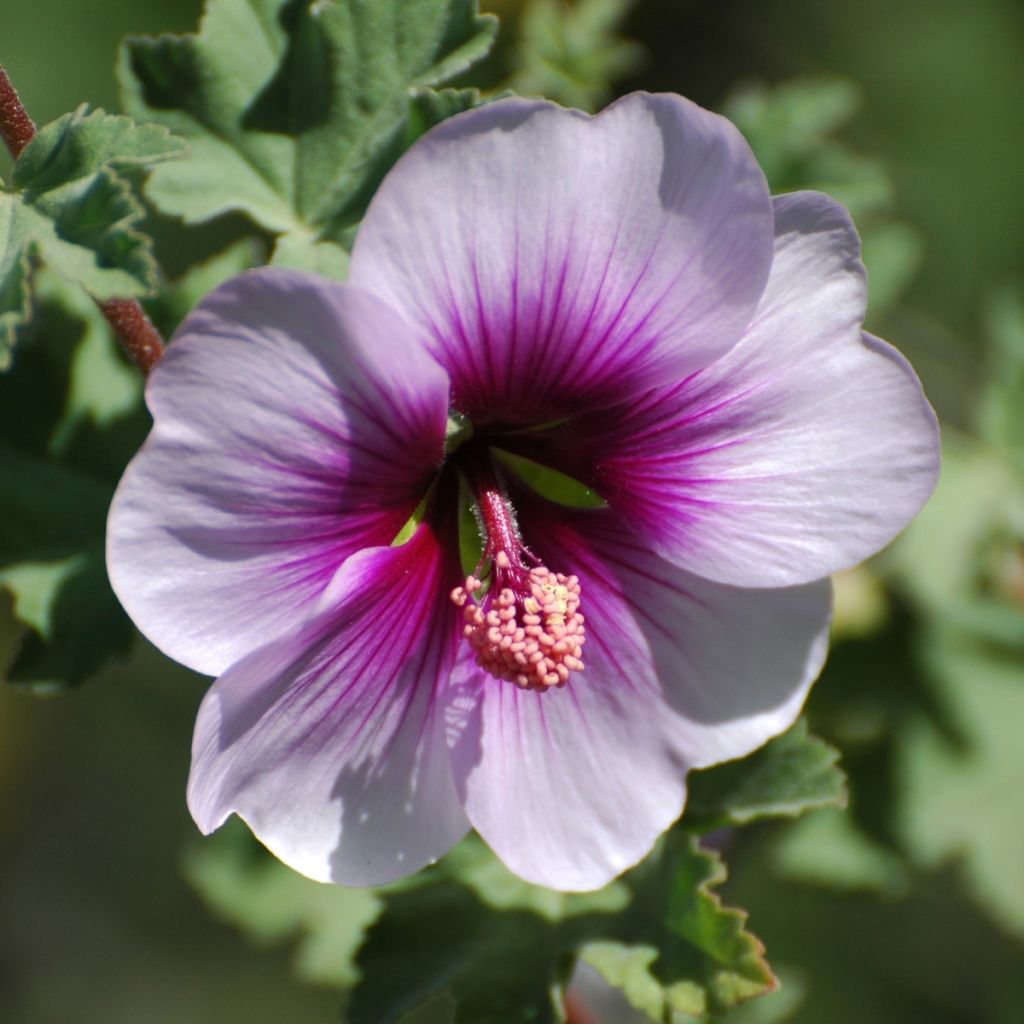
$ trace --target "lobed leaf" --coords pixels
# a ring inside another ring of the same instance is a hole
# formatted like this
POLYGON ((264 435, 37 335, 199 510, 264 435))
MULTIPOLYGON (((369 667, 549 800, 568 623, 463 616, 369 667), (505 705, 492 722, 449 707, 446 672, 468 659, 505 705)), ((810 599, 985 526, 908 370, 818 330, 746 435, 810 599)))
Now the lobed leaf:
POLYGON ((113 654, 127 651, 134 633, 107 582, 103 553, 106 513, 115 484, 128 457, 137 446, 147 425, 141 411, 141 382, 116 349, 102 316, 87 295, 63 284, 47 270, 39 279, 37 320, 26 333, 17 373, 0 379, 0 430, 2 434, 0 488, 0 585, 13 596, 13 612, 22 629, 21 643, 5 673, 10 681, 39 688, 77 684, 91 675, 113 654))
POLYGON ((713 889, 725 880, 726 870, 717 855, 700 848, 695 838, 676 833, 670 834, 646 871, 640 870, 637 905, 650 911, 660 907, 652 925, 638 916, 623 919, 626 933, 622 938, 587 942, 581 949, 582 958, 598 970, 609 984, 621 989, 630 1002, 654 1020, 670 1023, 675 1012, 694 1017, 721 1013, 750 998, 773 990, 778 983, 763 957, 764 949, 759 940, 745 929, 746 913, 723 906, 713 889))
POLYGON ((66 114, 42 128, 24 150, 14 166, 13 183, 18 189, 29 189, 41 192, 92 176, 105 169, 149 165, 180 156, 187 148, 185 141, 172 135, 165 127, 154 124, 137 124, 128 117, 108 114, 100 110, 90 111, 84 104, 75 111, 66 114))
POLYGON ((687 806, 683 820, 684 827, 699 832, 728 825, 744 825, 758 819, 772 817, 796 817, 810 810, 830 806, 846 806, 845 776, 837 766, 839 752, 822 740, 809 735, 806 721, 802 719, 788 731, 746 759, 694 773, 690 776, 687 806))
POLYGON ((579 0, 571 5, 554 0, 532 0, 523 10, 518 47, 518 68, 511 81, 515 89, 527 95, 543 95, 567 105, 593 111, 611 99, 614 82, 636 70, 644 63, 646 54, 641 44, 618 33, 636 0, 579 0))
POLYGON ((30 286, 35 246, 29 234, 25 231, 20 208, 4 194, 0 192, 0 371, 9 369, 19 330, 27 324, 31 309, 31 293, 30 286))
POLYGON ((310 881, 264 853, 241 822, 233 820, 214 836, 196 843, 188 850, 183 865, 185 877, 219 918, 243 930, 247 936, 266 946, 289 940, 297 941, 295 961, 298 975, 308 981, 347 989, 359 979, 353 961, 366 929, 380 913, 381 900, 372 889, 352 889, 310 881))
POLYGON ((469 96, 433 98, 433 89, 466 70, 489 51, 498 25, 493 17, 478 15, 476 0, 424 0, 414 5, 389 0, 209 0, 197 35, 129 39, 122 50, 118 70, 124 105, 135 116, 160 123, 190 140, 189 158, 157 169, 147 184, 147 194, 160 210, 195 224, 236 209, 273 233, 336 241, 359 218, 377 183, 399 154, 431 121, 430 113, 474 102, 469 96))
POLYGON ((720 861, 681 831, 667 837, 649 861, 596 893, 561 893, 534 886, 511 874, 474 834, 435 866, 413 877, 373 890, 339 890, 304 879, 275 861, 236 823, 195 848, 186 863, 186 874, 215 912, 261 943, 298 939, 298 969, 303 976, 348 990, 344 1019, 351 1024, 375 1024, 432 1018, 425 1008, 444 1005, 455 1024, 506 1024, 517 1021, 564 1021, 562 994, 578 952, 637 1005, 665 1021, 674 1010, 695 1015, 725 1008, 771 988, 775 982, 763 959, 760 943, 745 930, 745 915, 722 906, 713 890, 726 876, 720 861))
POLYGON ((372 928, 356 962, 363 980, 354 991, 346 1013, 349 1024, 390 1024, 445 992, 453 999, 455 1024, 513 1024, 518 1021, 540 1024, 564 1020, 559 991, 566 980, 568 961, 559 956, 559 929, 533 911, 509 907, 500 911, 488 906, 472 890, 456 884, 425 884, 386 895, 385 912, 372 928))
POLYGON ((180 154, 185 144, 158 125, 139 126, 127 118, 81 108, 43 127, 15 162, 11 191, 0 192, 0 369, 8 368, 17 332, 26 325, 29 309, 29 277, 34 261, 40 260, 69 280, 84 286, 97 299, 139 295, 154 289, 156 268, 150 241, 136 229, 144 213, 126 181, 117 174, 117 169, 163 161, 180 154))
POLYGON ((916 862, 931 869, 953 858, 960 861, 973 895, 994 921, 1019 938, 1024 936, 1024 874, 1020 857, 1024 839, 1024 819, 1016 810, 1024 783, 1024 748, 1020 741, 1020 723, 1024 714, 1024 693, 1018 656, 1004 657, 953 630, 943 629, 925 651, 935 686, 954 712, 964 736, 960 746, 952 744, 924 720, 913 723, 900 743, 898 767, 901 784, 898 825, 903 845, 916 862))

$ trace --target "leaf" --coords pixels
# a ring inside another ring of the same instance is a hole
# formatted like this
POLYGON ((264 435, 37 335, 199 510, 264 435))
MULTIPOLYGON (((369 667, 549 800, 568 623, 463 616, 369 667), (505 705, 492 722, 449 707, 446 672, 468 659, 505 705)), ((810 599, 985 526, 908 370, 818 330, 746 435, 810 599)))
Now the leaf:
POLYGON ((613 83, 638 69, 645 62, 646 52, 638 42, 621 37, 617 32, 636 0, 582 0, 569 4, 556 0, 532 0, 524 7, 518 44, 518 68, 512 79, 513 89, 528 95, 543 95, 566 105, 593 111, 611 99, 613 83))
POLYGON ((186 160, 159 168, 148 181, 147 194, 160 210, 194 224, 237 209, 271 232, 336 240, 358 219, 379 180, 416 133, 422 104, 431 105, 431 89, 459 75, 488 52, 496 32, 496 19, 478 14, 475 0, 424 0, 414 5, 395 0, 209 0, 197 36, 128 39, 121 53, 118 71, 125 108, 140 119, 155 120, 189 139, 192 151, 186 160))
POLYGON ((14 167, 13 192, 0 192, 0 369, 8 367, 17 329, 25 325, 29 309, 28 275, 36 257, 99 299, 144 294, 156 286, 155 265, 150 241, 135 229, 144 215, 127 182, 115 173, 115 169, 152 163, 178 156, 184 144, 159 126, 136 126, 131 120, 82 107, 43 127, 18 158, 14 167))
POLYGON ((743 914, 722 908, 711 889, 725 877, 721 863, 681 833, 670 837, 650 861, 596 893, 560 893, 534 886, 511 874, 476 835, 470 835, 439 863, 407 879, 372 890, 346 890, 310 882, 273 860, 237 822, 193 850, 186 862, 186 875, 217 914, 262 944, 297 940, 297 967, 303 977, 350 990, 344 1019, 351 1024, 372 1024, 434 1018, 424 1010, 430 1005, 456 1024, 564 1021, 562 998, 577 950, 611 944, 654 951, 626 956, 642 962, 659 992, 670 991, 673 1007, 728 1006, 773 984, 756 940, 743 930, 743 914))
POLYGON ((861 102, 861 88, 851 79, 829 76, 807 76, 788 80, 773 87, 757 84, 749 84, 738 89, 726 102, 723 113, 732 120, 746 137, 774 188, 784 190, 806 186, 804 182, 794 180, 802 161, 820 151, 834 133, 845 125, 856 112, 861 102))
POLYGON ((927 612, 1000 647, 1024 652, 1024 478, 998 450, 960 436, 946 429, 943 448, 943 469, 934 495, 887 558, 906 590, 927 612), (944 553, 940 559, 933 556, 936 550, 944 553))
POLYGON ((778 984, 763 957, 764 949, 758 939, 745 930, 746 916, 742 911, 723 907, 713 889, 726 879, 726 870, 717 855, 700 848, 695 839, 678 832, 669 835, 647 871, 641 871, 637 905, 651 912, 660 907, 654 928, 636 913, 624 927, 628 934, 619 939, 587 942, 581 949, 581 959, 595 967, 611 985, 621 989, 631 1003, 657 1021, 670 1021, 673 1012, 699 1018, 707 1013, 718 1014, 750 998, 773 990, 778 984))
POLYGON ((14 204, 6 201, 6 197, 0 192, 0 371, 8 370, 19 331, 27 324, 31 309, 30 283, 32 267, 33 244, 11 223, 18 208, 14 204))
POLYGON ((867 224, 862 233, 863 257, 870 279, 868 323, 874 317, 891 307, 915 275, 923 257, 923 243, 919 232, 908 225, 893 220, 867 224))
POLYGON ((846 802, 845 776, 837 766, 839 754, 833 747, 808 733, 806 721, 802 719, 786 733, 772 741, 748 758, 694 773, 690 777, 687 805, 683 820, 684 827, 698 832, 729 825, 744 825, 761 818, 774 817, 794 818, 812 809, 830 806, 844 807, 846 802))
POLYGON ((1024 689, 1019 658, 1001 658, 954 632, 943 630, 925 652, 935 685, 955 712, 965 740, 954 746, 927 722, 913 723, 900 746, 901 797, 897 821, 904 847, 919 864, 932 868, 950 859, 961 859, 968 882, 978 901, 997 923, 1017 936, 1024 937, 1024 874, 1021 852, 1024 847, 1024 819, 1019 812, 1020 794, 1024 789, 1024 747, 1020 739, 1020 724, 1024 719, 1024 689))
POLYGON ((153 124, 137 124, 128 117, 107 114, 100 110, 90 112, 86 104, 41 128, 15 163, 13 183, 16 188, 41 192, 90 177, 106 169, 150 165, 180 156, 187 148, 183 139, 177 138, 161 126, 153 124))
POLYGON ((28 629, 6 677, 12 682, 49 684, 57 681, 76 685, 97 670, 113 652, 126 652, 134 632, 107 584, 104 560, 103 536, 110 489, 64 466, 0 445, 4 471, 0 478, 0 513, 5 527, 0 549, 0 584, 10 590, 14 598, 14 614, 28 629))
POLYGON ((241 822, 235 818, 213 836, 197 842, 187 851, 183 866, 185 877, 219 918, 238 928, 261 945, 273 945, 286 941, 296 942, 295 964, 298 975, 306 981, 346 989, 359 979, 353 961, 366 930, 379 914, 382 902, 372 889, 352 889, 315 882, 292 871, 278 860, 266 855, 241 822))
POLYGON ((270 261, 271 265, 294 268, 307 271, 342 282, 347 276, 349 257, 345 249, 335 242, 318 240, 312 235, 296 232, 278 236, 270 261))
POLYGON ((70 558, 47 563, 24 562, 0 568, 0 585, 9 590, 14 598, 13 613, 28 628, 13 661, 5 670, 10 683, 29 685, 41 693, 80 683, 95 673, 115 654, 126 655, 134 638, 134 631, 111 591, 107 579, 102 545, 92 545, 70 558))
POLYGON ((103 554, 106 514, 115 483, 146 429, 139 376, 125 364, 96 305, 82 292, 64 284, 47 270, 39 273, 38 316, 27 332, 16 373, 0 378, 0 456, 4 470, 0 476, 0 584, 12 593, 15 614, 24 629, 21 644, 5 674, 9 680, 44 690, 55 684, 75 685, 94 673, 111 655, 127 651, 134 633, 107 582, 103 554))
POLYGON ((185 316, 200 299, 229 278, 265 262, 263 246, 254 238, 243 238, 202 262, 194 264, 179 278, 165 284, 157 297, 147 304, 149 311, 166 336, 170 336, 185 316))
POLYGON ((372 928, 356 962, 363 978, 351 996, 346 1018, 348 1024, 391 1024, 445 991, 455 1000, 455 1024, 512 1024, 519 1021, 541 1024, 564 1020, 559 992, 566 979, 568 962, 559 957, 559 928, 530 910, 489 908, 472 890, 452 883, 423 885, 385 895, 386 911, 372 928))
POLYGON ((728 99, 722 111, 736 124, 752 147, 775 193, 807 189, 825 192, 849 208, 864 238, 864 258, 871 275, 870 312, 876 315, 891 306, 915 274, 923 256, 920 236, 909 226, 891 219, 894 197, 894 187, 881 161, 854 152, 836 137, 860 109, 862 88, 850 79, 822 75, 795 78, 771 87, 760 84, 743 86, 728 99))
POLYGON ((807 817, 780 833, 772 848, 772 864, 780 877, 845 891, 875 891, 891 896, 902 896, 908 891, 910 883, 908 868, 902 859, 858 829, 851 815, 834 809, 824 809, 807 817))
POLYGON ((1002 289, 992 294, 987 305, 988 334, 991 340, 989 348, 989 370, 986 387, 981 400, 978 419, 981 435, 1014 463, 1019 471, 1024 472, 1024 295, 1017 289, 1002 289))
POLYGON ((487 905, 497 910, 510 909, 530 910, 553 924, 594 913, 613 913, 626 909, 632 901, 632 893, 624 880, 615 880, 600 890, 584 893, 566 893, 531 884, 509 871, 476 834, 471 833, 439 863, 437 870, 454 881, 469 888, 487 905))

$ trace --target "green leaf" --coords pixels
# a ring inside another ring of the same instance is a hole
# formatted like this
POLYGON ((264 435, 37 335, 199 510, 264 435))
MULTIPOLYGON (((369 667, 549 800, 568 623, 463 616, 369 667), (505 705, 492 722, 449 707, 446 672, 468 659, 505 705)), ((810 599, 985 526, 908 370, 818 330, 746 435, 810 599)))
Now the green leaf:
POLYGON ((68 279, 82 285, 98 299, 144 294, 154 288, 156 267, 149 240, 135 229, 144 214, 127 181, 118 176, 115 169, 154 163, 179 155, 185 145, 160 126, 137 126, 129 118, 91 112, 84 106, 43 127, 15 162, 12 192, 0 192, 0 369, 8 367, 17 329, 25 324, 29 309, 28 274, 36 257, 68 279))
POLYGON ((892 306, 916 273, 923 257, 923 244, 920 234, 908 225, 893 221, 868 223, 862 232, 863 258, 868 271, 870 281, 868 318, 876 316, 892 306))
POLYGON ((518 47, 518 68, 512 79, 512 88, 525 94, 546 96, 566 105, 594 111, 612 97, 613 83, 641 67, 647 57, 643 48, 637 41, 624 38, 617 33, 636 0, 582 0, 569 4, 556 0, 531 0, 523 10, 518 47))
POLYGON ((216 915, 262 945, 275 945, 287 941, 296 942, 295 963, 297 974, 306 981, 347 989, 359 979, 353 960, 368 927, 380 913, 382 902, 372 889, 351 889, 311 881, 266 854, 241 822, 235 818, 213 836, 192 845, 187 852, 183 866, 185 876, 216 915))
POLYGON ((264 263, 264 248, 255 238, 243 238, 202 262, 194 264, 179 278, 164 285, 156 298, 147 303, 148 310, 166 336, 170 336, 185 316, 200 299, 229 278, 264 263))
POLYGON ((835 136, 848 124, 861 105, 861 87, 850 79, 827 76, 798 77, 771 87, 759 84, 743 86, 728 99, 722 111, 738 126, 751 145, 775 193, 807 189, 826 192, 850 209, 864 240, 864 259, 871 276, 870 311, 874 316, 891 306, 912 278, 922 259, 921 238, 911 227, 890 219, 894 200, 894 187, 881 161, 854 152, 835 136))
POLYGON ((934 683, 956 715, 964 740, 956 746, 925 721, 914 722, 901 742, 899 764, 902 793, 897 820, 904 847, 918 863, 931 868, 951 859, 961 859, 968 882, 981 906, 1004 928, 1024 938, 1024 876, 1021 853, 1024 848, 1024 817, 1018 811, 1024 786, 1024 746, 1021 742, 1020 724, 1024 719, 1024 692, 1019 657, 1001 657, 954 632, 942 631, 925 650, 934 683))
POLYGON ((561 922, 591 914, 612 914, 626 909, 632 902, 632 892, 625 880, 615 880, 600 890, 584 893, 566 893, 531 884, 509 871, 475 833, 471 833, 439 863, 438 869, 444 876, 472 890, 483 903, 496 910, 512 909, 527 910, 553 923, 561 922))
POLYGON ((186 875, 217 914, 262 944, 297 940, 297 966, 303 977, 349 990, 344 1018, 350 1024, 378 1024, 434 1018, 424 1008, 444 1010, 443 1018, 461 1024, 564 1021, 562 997, 577 950, 588 950, 614 974, 611 959, 640 963, 643 987, 675 1009, 724 1008, 775 984, 761 957, 760 943, 745 931, 743 914, 723 908, 711 890, 725 878, 720 861, 682 833, 667 837, 651 860, 596 893, 561 893, 534 886, 511 874, 478 837, 472 834, 436 865, 404 880, 372 890, 339 889, 305 880, 271 858, 237 821, 195 847, 186 860, 186 875))
POLYGON ((472 890, 456 884, 427 884, 386 895, 386 911, 372 928, 356 962, 363 979, 353 993, 345 1015, 349 1024, 391 1024, 445 991, 455 1000, 455 1024, 513 1024, 520 1021, 539 1024, 564 1020, 559 992, 566 979, 568 960, 559 956, 559 929, 533 911, 514 909, 496 910, 486 905, 472 890))
POLYGON ((1002 289, 992 295, 987 305, 988 334, 991 341, 989 348, 989 372, 979 411, 979 425, 982 436, 1011 460, 1019 471, 1024 472, 1024 295, 1017 289, 1002 289))
POLYGON ((13 661, 6 669, 6 678, 11 683, 30 686, 41 693, 80 683, 95 673, 115 654, 127 654, 134 636, 133 628, 110 590, 106 574, 103 548, 102 544, 88 546, 79 555, 46 563, 24 562, 0 568, 0 585, 12 592, 14 616, 27 627, 13 661))
POLYGON ((90 112, 85 104, 75 111, 66 114, 42 128, 24 150, 15 164, 13 183, 17 188, 42 192, 92 176, 105 169, 150 165, 180 156, 187 148, 185 141, 174 136, 160 125, 136 123, 128 117, 107 114, 100 110, 90 112))
POLYGON ((307 271, 342 282, 347 276, 349 257, 344 248, 334 242, 317 240, 315 236, 297 232, 278 236, 270 261, 271 265, 294 268, 307 271))
POLYGON ((774 189, 785 190, 806 186, 806 179, 798 180, 802 162, 818 153, 830 143, 830 136, 845 125, 856 112, 861 102, 861 88, 850 79, 827 76, 808 76, 789 80, 773 87, 757 84, 744 85, 728 99, 723 111, 745 135, 774 189))
POLYGON ((903 585, 926 611, 993 644, 1020 652, 1024 650, 1024 555, 1024 478, 999 451, 945 430, 942 473, 934 495, 887 558, 903 585))
POLYGON ((124 105, 131 114, 161 123, 190 140, 191 152, 186 160, 156 169, 147 186, 147 194, 160 210, 195 224, 237 209, 271 232, 337 240, 360 216, 377 183, 410 140, 432 89, 458 75, 486 54, 496 34, 496 19, 478 14, 475 0, 424 0, 414 5, 395 0, 209 0, 197 35, 128 40, 120 55, 119 74, 124 105))
POLYGON ((687 806, 683 820, 684 827, 698 832, 729 825, 743 825, 765 817, 796 817, 812 809, 830 806, 846 806, 845 776, 837 766, 838 752, 822 740, 809 735, 805 719, 801 720, 786 733, 775 739, 746 759, 694 773, 690 776, 687 806))
POLYGON ((13 223, 19 208, 0 192, 0 371, 8 369, 19 332, 28 322, 31 309, 31 296, 30 283, 34 245, 21 226, 13 223))
POLYGON ((26 333, 16 373, 0 378, 0 456, 4 470, 0 477, 0 585, 12 593, 15 616, 23 630, 21 644, 6 672, 7 679, 39 689, 79 683, 95 672, 111 655, 126 651, 134 634, 107 581, 103 553, 106 515, 112 492, 127 459, 138 446, 147 424, 141 409, 141 382, 137 373, 125 364, 98 309, 85 294, 44 271, 39 274, 38 317, 26 333))
POLYGON ((674 1012, 693 1017, 722 1013, 739 1003, 774 989, 778 983, 763 958, 764 949, 758 939, 745 930, 746 916, 742 911, 723 907, 713 889, 726 879, 726 870, 717 855, 700 848, 695 839, 676 832, 669 835, 649 867, 639 872, 637 906, 657 915, 653 927, 636 911, 625 925, 623 938, 586 942, 580 956, 599 971, 610 984, 621 989, 631 1003, 657 1021, 669 1022, 674 1012))
POLYGON ((857 827, 852 815, 835 809, 824 809, 807 817, 781 832, 776 838, 771 851, 772 865, 780 877, 846 891, 871 891, 893 896, 905 895, 909 888, 910 880, 907 865, 899 856, 873 840, 857 827))

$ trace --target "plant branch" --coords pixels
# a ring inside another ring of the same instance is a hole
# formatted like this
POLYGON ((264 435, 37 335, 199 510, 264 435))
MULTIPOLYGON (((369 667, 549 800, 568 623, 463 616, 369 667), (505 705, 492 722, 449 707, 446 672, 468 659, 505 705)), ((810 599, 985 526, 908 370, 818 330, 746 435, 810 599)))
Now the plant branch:
MULTIPOLYGON (((114 331, 125 353, 145 376, 165 352, 163 339, 136 299, 114 299, 96 303, 114 331)), ((36 135, 36 126, 28 114, 4 68, 0 64, 0 136, 16 160, 36 135)))

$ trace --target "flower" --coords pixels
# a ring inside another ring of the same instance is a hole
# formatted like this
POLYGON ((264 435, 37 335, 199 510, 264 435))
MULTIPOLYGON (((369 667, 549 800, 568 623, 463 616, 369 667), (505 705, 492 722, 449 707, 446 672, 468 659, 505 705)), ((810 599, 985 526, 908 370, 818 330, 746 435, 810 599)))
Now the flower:
POLYGON ((937 424, 910 367, 890 346, 862 332, 866 288, 857 235, 842 207, 811 191, 772 199, 752 153, 730 123, 676 96, 633 94, 593 117, 536 100, 503 99, 446 121, 413 146, 384 180, 359 231, 347 284, 275 267, 248 272, 215 289, 185 320, 146 389, 155 427, 122 480, 109 517, 108 559, 113 587, 142 632, 174 659, 217 678, 198 711, 188 795, 191 812, 205 833, 236 812, 279 858, 313 879, 374 884, 411 872, 441 856, 472 826, 522 878, 560 889, 591 890, 638 861, 684 809, 686 772, 747 754, 793 723, 826 656, 831 572, 855 564, 887 543, 914 515, 935 486, 937 424), (606 502, 600 509, 561 506, 529 488, 499 451, 550 467, 591 486, 606 502), (473 498, 484 543, 480 567, 466 578, 460 560, 458 523, 465 493, 473 498))

